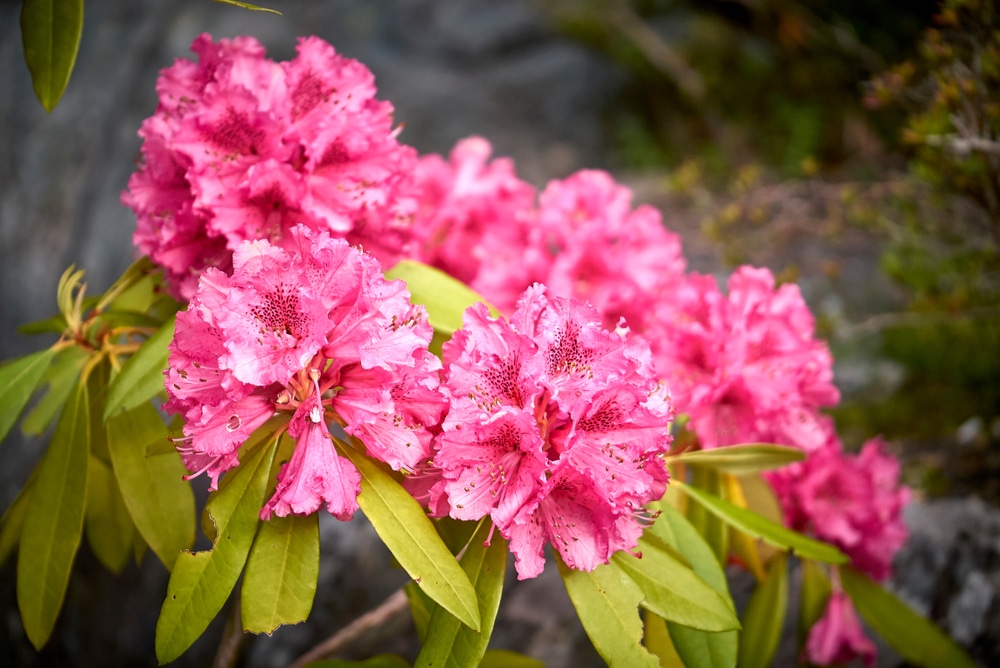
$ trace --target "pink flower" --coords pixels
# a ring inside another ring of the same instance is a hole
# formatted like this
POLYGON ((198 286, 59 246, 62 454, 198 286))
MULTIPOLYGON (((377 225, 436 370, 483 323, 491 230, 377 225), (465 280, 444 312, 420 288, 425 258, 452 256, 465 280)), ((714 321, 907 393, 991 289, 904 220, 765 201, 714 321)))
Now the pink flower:
POLYGON ((266 59, 264 49, 249 36, 216 42, 202 34, 191 44, 199 62, 180 59, 162 72, 157 87, 160 99, 156 113, 142 124, 143 159, 121 200, 137 213, 136 246, 161 266, 175 295, 188 300, 196 291, 198 278, 208 267, 230 271, 233 251, 244 240, 263 239, 287 248, 290 229, 299 224, 359 243, 384 261, 396 261, 406 249, 410 222, 396 191, 414 163, 415 151, 398 143, 392 124, 392 106, 375 99, 374 77, 361 63, 338 56, 330 46, 315 37, 300 39, 297 59, 280 64, 266 59))
POLYGON ((794 530, 808 532, 837 546, 850 556, 854 566, 880 581, 889 577, 893 558, 909 536, 901 513, 910 499, 910 490, 899 484, 899 462, 884 451, 884 443, 880 438, 867 441, 859 455, 844 454, 839 442, 831 431, 831 438, 823 447, 810 453, 806 460, 767 474, 782 506, 786 522, 794 530))
POLYGON ((828 436, 817 409, 839 402, 839 392, 832 383, 832 359, 825 344, 814 338, 813 318, 795 285, 784 285, 776 289, 770 270, 741 267, 729 278, 729 297, 724 297, 711 277, 692 274, 675 292, 672 300, 660 303, 658 320, 643 332, 653 341, 657 368, 665 375, 673 392, 676 407, 691 416, 691 424, 704 448, 747 442, 774 442, 812 450, 821 446, 828 436))
POLYGON ((384 280, 378 260, 323 232, 315 233, 301 226, 291 230, 284 249, 264 240, 243 242, 235 251, 232 277, 214 269, 205 270, 187 311, 179 314, 167 372, 168 411, 185 414, 185 438, 178 446, 190 471, 209 471, 214 489, 221 474, 238 464, 237 448, 273 414, 285 415, 288 434, 298 442, 293 458, 281 468, 276 493, 261 511, 261 516, 313 513, 323 502, 337 518, 349 518, 355 510, 360 475, 350 462, 337 454, 328 423, 333 421, 365 445, 367 453, 399 469, 411 469, 429 457, 431 432, 441 421, 447 401, 438 391, 440 362, 426 351, 432 333, 422 309, 413 306, 402 282, 384 280))
POLYGON ((835 590, 830 598, 823 616, 811 629, 804 652, 807 660, 812 664, 823 666, 847 664, 859 657, 869 667, 874 665, 877 652, 876 647, 865 635, 849 597, 841 590, 835 590))
POLYGON ((440 511, 440 495, 446 495, 451 517, 474 520, 489 515, 501 534, 510 539, 520 579, 534 577, 543 569, 542 547, 550 542, 570 567, 591 570, 618 550, 635 548, 640 533, 642 505, 663 495, 668 476, 661 456, 669 449, 672 411, 665 388, 653 378, 649 349, 625 329, 604 331, 597 311, 577 300, 544 297, 544 287, 536 285, 524 293, 509 321, 491 318, 482 303, 467 309, 463 326, 443 348, 448 378, 442 387, 452 401, 440 435, 435 439, 434 476, 440 476, 420 491, 440 511))

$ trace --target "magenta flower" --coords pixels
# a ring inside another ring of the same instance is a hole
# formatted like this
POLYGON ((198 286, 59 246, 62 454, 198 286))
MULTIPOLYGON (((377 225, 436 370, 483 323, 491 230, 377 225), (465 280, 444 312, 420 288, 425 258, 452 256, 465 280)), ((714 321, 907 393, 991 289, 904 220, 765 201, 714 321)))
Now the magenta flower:
POLYGON ((769 269, 739 268, 729 279, 729 298, 724 297, 711 277, 692 274, 677 288, 672 300, 659 303, 658 321, 644 331, 654 346, 657 367, 669 382, 677 409, 690 414, 692 427, 705 448, 748 442, 774 442, 810 450, 820 447, 828 437, 817 410, 838 403, 840 394, 832 382, 832 358, 825 344, 814 338, 813 318, 796 285, 783 285, 776 289, 769 269))
POLYGON ((832 593, 823 616, 812 628, 809 634, 804 651, 806 660, 812 664, 822 666, 847 664, 859 658, 869 667, 874 666, 877 652, 876 647, 865 635, 852 603, 848 596, 841 590, 837 589, 832 593))
POLYGON ((388 263, 404 254, 411 220, 396 192, 415 161, 415 151, 397 142, 390 103, 375 100, 374 77, 362 64, 336 54, 332 47, 316 37, 300 39, 296 59, 280 64, 267 59, 263 48, 251 37, 215 42, 204 33, 191 44, 199 62, 180 59, 162 72, 157 87, 160 102, 156 113, 144 122, 139 133, 144 140, 141 163, 121 200, 136 212, 137 224, 134 241, 141 251, 163 267, 173 294, 187 300, 195 293, 200 275, 209 267, 230 271, 232 253, 243 240, 266 239, 284 248, 291 228, 299 223, 361 245, 388 263))
POLYGON ((193 475, 208 471, 215 489, 219 476, 238 464, 238 447, 273 414, 287 415, 287 433, 298 442, 293 457, 281 470, 276 493, 260 512, 262 516, 313 513, 324 501, 331 513, 344 520, 355 511, 360 477, 353 465, 336 452, 329 425, 332 421, 363 443, 368 454, 398 469, 411 469, 429 457, 430 429, 440 423, 447 401, 438 391, 440 362, 426 351, 432 332, 421 308, 413 306, 401 281, 386 281, 377 260, 325 232, 315 233, 302 226, 291 229, 284 249, 264 240, 243 242, 234 253, 232 277, 214 268, 205 270, 187 311, 179 313, 167 371, 168 412, 185 414, 184 440, 177 446, 193 475))
POLYGON ((465 311, 464 325, 443 348, 448 377, 442 388, 452 401, 441 433, 435 440, 433 483, 420 489, 433 511, 441 512, 443 496, 451 517, 474 520, 489 515, 500 533, 510 540, 520 579, 534 577, 543 569, 543 546, 550 542, 570 567, 589 570, 607 561, 616 550, 634 549, 641 531, 642 505, 661 496, 668 478, 662 456, 669 448, 672 411, 665 387, 653 377, 649 348, 623 328, 610 332, 603 329, 599 314, 585 302, 544 296, 544 286, 536 285, 524 293, 509 321, 491 318, 481 303, 465 311))

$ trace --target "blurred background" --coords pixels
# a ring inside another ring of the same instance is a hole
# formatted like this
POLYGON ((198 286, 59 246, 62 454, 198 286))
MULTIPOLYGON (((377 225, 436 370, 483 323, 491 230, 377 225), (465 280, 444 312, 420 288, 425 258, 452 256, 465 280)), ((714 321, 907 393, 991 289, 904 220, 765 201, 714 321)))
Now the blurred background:
MULTIPOLYGON (((252 12, 204 0, 88 0, 77 66, 61 104, 47 115, 35 98, 21 51, 17 0, 0 2, 0 359, 26 354, 48 342, 17 333, 17 325, 53 314, 56 281, 69 263, 85 268, 92 290, 103 291, 134 258, 132 213, 117 202, 139 155, 138 127, 156 109, 155 79, 203 30, 216 37, 254 34, 277 61, 292 58, 297 35, 317 34, 374 71, 381 98, 394 103, 401 140, 425 152, 447 153, 457 140, 475 133, 492 141, 496 154, 514 158, 520 175, 538 186, 582 168, 605 168, 662 212, 666 226, 681 235, 690 268, 724 277, 741 262, 771 267, 782 281, 798 281, 836 358, 835 378, 845 400, 833 413, 848 448, 878 433, 889 438, 919 499, 907 515, 913 538, 898 560, 894 590, 953 634, 985 665, 1000 661, 1000 218, 1000 17, 991 0, 880 2, 845 0, 360 0, 270 1, 284 16, 252 12)), ((36 655, 23 635, 16 608, 14 563, 0 569, 0 662, 4 665, 145 665, 152 661, 153 630, 167 577, 152 557, 114 578, 82 547, 65 608, 49 647, 36 655)), ((308 623, 248 642, 242 663, 257 666, 285 664, 365 610, 372 608, 405 580, 373 533, 361 518, 347 525, 325 518, 320 592, 308 623)), ((493 646, 522 650, 556 667, 599 664, 553 572, 514 587, 505 598, 493 646)), ((7 507, 40 455, 40 441, 11 436, 0 472, 0 503, 7 507)), ((404 620, 356 647, 359 656, 378 651, 413 651, 413 631, 404 620)), ((177 665, 208 665, 222 632, 222 618, 177 665)), ((794 662, 793 638, 777 661, 794 662)), ((882 651, 881 664, 896 665, 890 652, 882 651)))

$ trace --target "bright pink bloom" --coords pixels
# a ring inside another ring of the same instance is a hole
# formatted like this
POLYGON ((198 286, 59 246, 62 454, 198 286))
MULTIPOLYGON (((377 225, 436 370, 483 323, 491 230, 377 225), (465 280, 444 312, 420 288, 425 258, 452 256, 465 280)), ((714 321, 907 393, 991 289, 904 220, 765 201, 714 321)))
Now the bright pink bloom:
POLYGON ((823 616, 812 628, 808 637, 805 649, 805 656, 809 663, 822 666, 847 664, 859 658, 869 667, 874 666, 877 652, 876 647, 865 635, 852 603, 848 596, 841 590, 837 590, 832 593, 823 616))
POLYGON ((692 273, 678 286, 671 300, 659 303, 658 319, 644 331, 654 346, 657 368, 668 379, 677 408, 691 416, 691 424, 704 448, 748 442, 769 442, 792 445, 808 450, 819 448, 828 437, 817 409, 836 404, 840 394, 832 382, 832 358, 825 344, 814 338, 813 318, 796 285, 775 286, 770 270, 741 267, 729 278, 729 297, 722 296, 713 278, 692 273))
POLYGON ((901 512, 912 496, 910 490, 899 484, 899 460, 884 452, 884 442, 880 439, 872 439, 866 443, 858 456, 844 453, 834 435, 823 447, 810 453, 806 460, 767 474, 782 506, 786 523, 795 530, 810 533, 837 546, 851 557, 853 565, 881 582, 890 576, 893 557, 906 541, 908 534, 901 512))
POLYGON ((297 59, 280 64, 266 59, 264 49, 249 36, 216 42, 203 34, 191 44, 199 62, 180 59, 162 72, 157 86, 160 102, 156 113, 142 124, 143 160, 121 199, 137 213, 136 246, 164 268, 172 292, 185 300, 194 294, 200 274, 210 266, 229 272, 232 252, 244 240, 266 239, 285 248, 290 229, 299 223, 360 244, 384 261, 395 261, 405 251, 411 219, 404 214, 396 191, 414 164, 415 151, 397 143, 390 104, 375 99, 374 77, 362 64, 342 57, 323 41, 313 37, 300 39, 297 59))
POLYGON ((440 477, 421 492, 440 511, 440 494, 447 495, 451 517, 474 520, 489 515, 501 534, 510 539, 520 579, 534 577, 542 570, 542 547, 550 542, 570 567, 591 570, 618 550, 634 548, 641 532, 640 515, 644 504, 663 495, 668 477, 662 457, 669 447, 672 412, 665 387, 654 379, 648 347, 622 327, 611 333, 603 329, 599 315, 592 307, 576 300, 544 297, 544 287, 536 285, 524 293, 509 321, 492 318, 481 303, 465 311, 464 325, 443 348, 449 376, 443 387, 451 402, 433 461, 440 477))
POLYGON ((261 512, 262 516, 313 513, 323 502, 339 519, 349 517, 355 511, 360 476, 352 464, 337 454, 327 422, 333 420, 365 445, 367 453, 399 469, 412 469, 430 456, 430 430, 440 423, 447 401, 438 391, 440 362, 426 351, 432 332, 422 309, 413 306, 401 281, 386 281, 376 259, 323 232, 315 233, 302 226, 291 229, 284 249, 264 240, 245 242, 236 248, 232 277, 214 269, 205 270, 187 311, 179 314, 167 372, 168 411, 185 414, 185 440, 178 446, 190 471, 209 471, 214 489, 221 474, 238 464, 237 448, 275 413, 288 416, 288 434, 298 442, 293 458, 280 471, 277 491, 261 512))

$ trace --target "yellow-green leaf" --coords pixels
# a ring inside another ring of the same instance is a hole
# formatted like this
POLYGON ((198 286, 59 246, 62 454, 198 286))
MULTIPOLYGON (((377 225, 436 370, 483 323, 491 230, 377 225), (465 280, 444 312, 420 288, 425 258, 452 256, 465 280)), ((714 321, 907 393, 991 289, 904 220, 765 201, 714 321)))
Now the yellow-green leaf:
POLYGON ((261 523, 247 560, 240 598, 242 622, 245 631, 270 634, 281 625, 298 623, 306 620, 311 610, 318 582, 320 551, 318 513, 307 516, 291 515, 261 523))
POLYGON ((241 8, 253 11, 258 11, 276 14, 281 16, 281 12, 273 9, 262 7, 249 3, 236 0, 213 0, 218 3, 233 5, 241 8))
POLYGON ((773 444, 743 444, 703 450, 691 450, 667 459, 668 463, 681 462, 690 465, 708 466, 720 472, 741 476, 781 467, 805 459, 805 453, 801 449, 773 444))
POLYGON ((492 649, 487 651, 479 665, 479 668, 545 668, 545 664, 539 660, 510 650, 492 649))
POLYGON ((133 524, 111 468, 96 456, 90 456, 89 461, 89 480, 85 524, 85 531, 88 542, 99 561, 112 572, 118 573, 123 569, 132 553, 133 524))
POLYGON ((502 592, 508 554, 506 541, 497 533, 489 546, 484 545, 492 530, 491 522, 483 522, 469 544, 461 560, 461 567, 474 587, 479 603, 481 630, 477 632, 464 625, 441 606, 434 606, 426 633, 426 641, 413 666, 462 668, 479 664, 483 657, 491 636, 502 592))
POLYGON ((610 666, 620 666, 632 668, 658 668, 659 662, 641 643, 643 629, 638 610, 643 594, 639 587, 614 563, 599 566, 590 572, 569 569, 556 553, 556 561, 566 589, 587 634, 597 651, 610 666))
POLYGON ((23 0, 20 20, 25 60, 31 74, 36 95, 46 111, 51 112, 63 95, 74 67, 82 33, 83 21, 83 0, 23 0))
POLYGON ((65 407, 39 469, 27 507, 18 553, 17 598, 25 631, 36 649, 40 649, 50 636, 63 601, 74 557, 82 538, 88 478, 89 432, 89 404, 86 384, 80 382, 65 407))
POLYGON ((891 593, 874 582, 866 575, 850 567, 841 568, 841 583, 864 621, 894 649, 908 661, 926 668, 973 668, 976 664, 962 648, 931 622, 917 613, 891 593))
POLYGON ((674 645, 668 629, 667 623, 663 618, 646 609, 643 613, 644 629, 644 644, 649 651, 659 659, 661 668, 683 668, 687 665, 697 666, 701 664, 690 663, 685 664, 674 645))
POLYGON ((194 541, 195 523, 194 497, 190 486, 182 477, 187 473, 178 454, 148 457, 145 452, 149 444, 166 438, 166 429, 158 412, 151 404, 144 403, 107 421, 108 446, 116 479, 132 520, 142 537, 167 568, 171 569, 180 551, 191 547, 194 541))
POLYGON ((783 553, 778 553, 771 561, 768 567, 767 578, 764 582, 758 584, 751 596, 743 617, 743 630, 741 634, 738 656, 738 667, 743 668, 767 668, 771 663, 778 646, 787 609, 788 595, 787 556, 783 553))
POLYGON ((148 402, 164 389, 164 371, 167 365, 168 355, 168 347, 173 338, 176 317, 172 317, 147 339, 142 345, 122 366, 121 370, 110 384, 104 416, 106 421, 120 411, 127 411, 137 406, 148 402))
POLYGON ((820 565, 810 560, 801 560, 802 582, 799 616, 798 639, 800 646, 804 644, 813 625, 821 618, 830 597, 832 589, 830 581, 820 565))
POLYGON ((0 442, 5 437, 21 413, 56 353, 55 349, 49 348, 9 362, 0 367, 0 442))
POLYGON ((22 434, 39 436, 51 425, 73 390, 89 354, 78 346, 69 346, 58 352, 38 383, 40 387, 48 386, 48 390, 24 418, 21 424, 22 434))
POLYGON ((0 518, 0 567, 2 567, 13 550, 18 544, 31 492, 36 475, 34 473, 27 483, 19 492, 0 518))
POLYGON ((367 457, 348 445, 341 448, 361 474, 362 491, 358 498, 359 505, 381 539, 402 567, 432 599, 469 627, 478 631, 480 627, 480 617, 475 590, 461 567, 442 541, 432 523, 418 503, 393 477, 367 457))
MULTIPOLYGON (((477 302, 486 303, 482 297, 465 284, 442 271, 413 260, 404 260, 385 272, 386 278, 403 280, 407 285, 413 303, 425 306, 430 324, 436 331, 448 337, 463 326, 462 315, 467 308, 477 302)), ((498 316, 499 312, 493 307, 487 304, 493 316, 498 316)))
MULTIPOLYGON (((686 515, 691 524, 694 525, 712 549, 718 564, 726 564, 729 547, 728 541, 729 535, 728 528, 722 518, 712 512, 702 504, 692 504, 688 503, 686 509, 686 515)), ((722 493, 721 475, 718 471, 708 467, 696 466, 691 468, 692 474, 692 484, 695 488, 716 496, 722 493)), ((671 487, 681 488, 679 484, 672 484, 671 487)))

